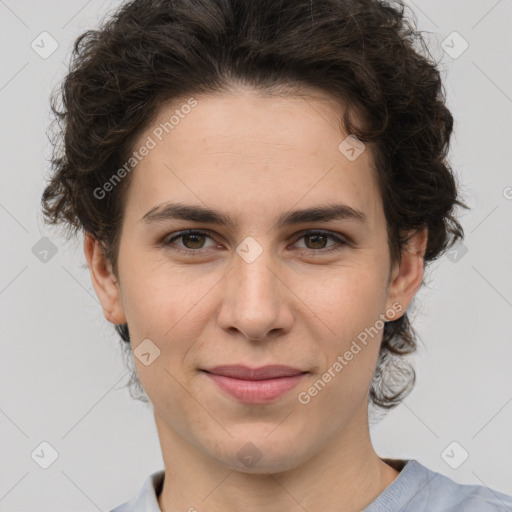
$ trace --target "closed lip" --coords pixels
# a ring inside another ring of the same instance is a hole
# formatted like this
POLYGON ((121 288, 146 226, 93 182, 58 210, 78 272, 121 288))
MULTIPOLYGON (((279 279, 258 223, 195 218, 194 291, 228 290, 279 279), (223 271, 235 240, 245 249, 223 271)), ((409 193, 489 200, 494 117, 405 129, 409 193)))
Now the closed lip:
POLYGON ((243 365, 223 365, 203 370, 209 373, 244 380, 264 380, 285 377, 290 377, 299 375, 307 372, 293 367, 282 365, 269 365, 253 368, 243 365))

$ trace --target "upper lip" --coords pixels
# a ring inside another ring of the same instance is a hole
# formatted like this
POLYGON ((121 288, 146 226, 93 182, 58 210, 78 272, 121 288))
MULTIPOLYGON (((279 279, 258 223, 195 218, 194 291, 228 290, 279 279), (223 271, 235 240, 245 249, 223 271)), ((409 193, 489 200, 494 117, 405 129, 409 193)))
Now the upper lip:
POLYGON ((295 376, 306 372, 302 370, 288 366, 280 365, 268 365, 257 368, 252 368, 242 365, 223 365, 221 366, 217 366, 204 371, 215 374, 235 378, 247 380, 262 380, 282 377, 295 376))

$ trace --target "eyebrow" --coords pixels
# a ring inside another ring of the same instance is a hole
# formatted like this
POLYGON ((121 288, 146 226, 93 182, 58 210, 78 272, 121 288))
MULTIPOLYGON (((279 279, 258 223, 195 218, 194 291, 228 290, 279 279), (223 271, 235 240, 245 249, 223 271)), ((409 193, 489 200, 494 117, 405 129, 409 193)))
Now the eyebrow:
MULTIPOLYGON (((180 203, 164 203, 150 209, 139 221, 146 225, 164 223, 170 220, 183 220, 201 223, 207 223, 220 225, 233 229, 236 224, 229 214, 200 206, 180 203)), ((326 204, 299 210, 295 210, 282 213, 277 220, 276 227, 280 228, 297 224, 322 222, 345 219, 357 221, 368 226, 368 220, 365 214, 361 211, 344 204, 326 204)))

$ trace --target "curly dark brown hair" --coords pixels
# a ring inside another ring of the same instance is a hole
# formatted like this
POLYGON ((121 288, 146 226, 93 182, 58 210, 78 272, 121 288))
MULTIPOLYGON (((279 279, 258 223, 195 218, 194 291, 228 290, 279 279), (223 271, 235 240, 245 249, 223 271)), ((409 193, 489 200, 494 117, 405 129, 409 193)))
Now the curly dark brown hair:
MULTIPOLYGON (((58 128, 52 139, 52 173, 41 198, 45 222, 67 226, 68 236, 82 230, 98 240, 118 279, 117 259, 126 192, 132 178, 130 173, 101 200, 94 194, 128 159, 139 136, 157 114, 163 103, 181 97, 229 90, 237 82, 268 92, 309 86, 326 93, 345 107, 341 127, 362 141, 370 143, 387 222, 389 248, 392 262, 400 261, 408 231, 429 228, 424 265, 436 259, 465 235, 454 215, 455 206, 468 207, 458 199, 457 181, 447 160, 454 119, 445 104, 444 91, 437 62, 432 58, 421 32, 413 26, 414 13, 405 17, 403 1, 351 0, 153 0, 131 0, 106 16, 99 29, 86 31, 75 41, 68 74, 50 101, 58 128), (351 110, 361 122, 359 127, 352 123, 351 110)), ((405 312, 401 318, 385 323, 377 367, 370 387, 369 402, 385 410, 398 405, 414 386, 415 372, 405 356, 416 350, 417 336, 405 312)), ((128 324, 115 325, 128 355, 131 351, 128 324)), ((134 397, 132 385, 143 393, 130 356, 131 368, 130 392, 134 397)), ((147 395, 136 397, 147 402, 147 395)))

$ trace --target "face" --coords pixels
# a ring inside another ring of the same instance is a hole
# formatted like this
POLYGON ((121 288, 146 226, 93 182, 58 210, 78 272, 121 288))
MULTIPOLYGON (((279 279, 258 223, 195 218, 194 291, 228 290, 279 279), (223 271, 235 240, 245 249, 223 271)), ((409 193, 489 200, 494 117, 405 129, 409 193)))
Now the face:
POLYGON ((281 471, 295 467, 336 445, 352 443, 366 430, 368 392, 378 355, 384 320, 400 318, 421 282, 421 258, 405 257, 401 267, 391 266, 384 213, 368 146, 355 160, 338 148, 347 135, 339 131, 340 106, 319 93, 305 97, 265 97, 247 88, 231 93, 196 97, 194 108, 183 108, 187 100, 164 107, 135 147, 139 148, 151 138, 155 144, 134 170, 126 199, 119 253, 119 283, 99 266, 100 256, 89 240, 85 245, 95 287, 109 321, 128 324, 138 376, 153 405, 159 433, 224 466, 248 472, 281 471), (228 388, 236 379, 215 377, 205 371, 221 365, 242 365, 253 369, 268 365, 285 365, 301 371, 301 375, 228 388), (164 206, 178 204, 218 212, 218 217, 197 214, 193 221, 183 209, 177 219, 164 206), (337 206, 338 215, 308 216, 289 212, 337 206), (157 130, 178 110, 182 113, 168 134, 157 130), (257 465, 247 463, 260 457, 257 465))

